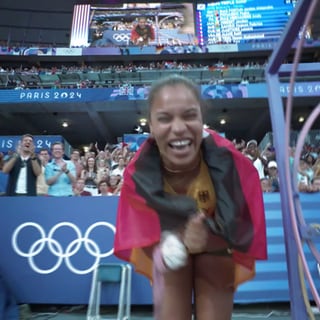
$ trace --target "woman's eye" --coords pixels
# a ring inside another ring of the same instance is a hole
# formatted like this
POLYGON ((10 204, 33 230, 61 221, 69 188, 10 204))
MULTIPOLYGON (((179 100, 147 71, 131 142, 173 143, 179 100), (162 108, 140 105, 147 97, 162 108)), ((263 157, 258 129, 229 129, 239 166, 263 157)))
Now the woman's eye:
POLYGON ((185 114, 184 118, 187 120, 191 120, 196 119, 198 115, 195 113, 189 113, 185 114))
POLYGON ((165 116, 160 116, 162 117, 158 117, 158 122, 164 123, 168 123, 170 120, 170 118, 165 116))

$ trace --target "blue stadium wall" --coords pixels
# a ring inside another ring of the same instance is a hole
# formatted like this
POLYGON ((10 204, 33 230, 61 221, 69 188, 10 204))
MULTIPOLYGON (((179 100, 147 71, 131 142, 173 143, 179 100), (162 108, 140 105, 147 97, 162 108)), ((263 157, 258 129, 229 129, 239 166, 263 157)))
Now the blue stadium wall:
MULTIPOLYGON (((0 271, 20 303, 47 304, 88 304, 93 269, 98 262, 120 262, 113 254, 113 239, 118 197, 109 197, 57 198, 45 197, 25 198, 1 197, 1 212, 2 220, 0 226, 0 271)), ((240 286, 235 296, 235 303, 286 302, 289 298, 285 245, 283 232, 280 194, 264 194, 267 225, 268 247, 268 260, 257 262, 257 273, 255 279, 240 286)), ((132 304, 141 305, 152 304, 152 295, 149 281, 141 275, 134 272, 132 287, 132 304)), ((318 222, 319 194, 300 194, 305 218, 309 224, 318 222)), ((319 275, 317 269, 317 262, 306 247, 306 256, 316 287, 319 287, 319 275)), ((107 287, 103 293, 103 304, 117 304, 117 295, 114 287, 107 287)))

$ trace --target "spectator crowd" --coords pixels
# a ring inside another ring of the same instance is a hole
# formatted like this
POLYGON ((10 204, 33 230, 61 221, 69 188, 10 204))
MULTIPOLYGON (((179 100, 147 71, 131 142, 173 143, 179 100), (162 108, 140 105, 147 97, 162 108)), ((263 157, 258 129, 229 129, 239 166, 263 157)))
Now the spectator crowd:
POLYGON ((50 149, 42 149, 36 154, 34 148, 33 139, 32 135, 27 134, 22 137, 21 142, 16 151, 12 151, 5 155, 1 152, 0 157, 0 168, 2 176, 7 178, 6 182, 1 191, 3 195, 15 196, 102 196, 119 195, 121 190, 122 178, 126 165, 136 152, 129 150, 128 145, 122 144, 114 148, 107 144, 103 150, 99 150, 97 144, 92 144, 88 151, 82 154, 79 149, 74 149, 71 154, 69 159, 65 157, 64 150, 64 146, 62 142, 56 142, 52 144, 50 149))
MULTIPOLYGON (((172 61, 164 60, 163 61, 134 63, 130 62, 122 64, 84 63, 80 65, 68 64, 45 66, 35 65, 25 65, 21 64, 17 66, 10 63, 0 65, 0 88, 5 89, 14 89, 18 90, 27 89, 38 89, 47 88, 47 84, 41 81, 42 76, 55 76, 56 80, 49 86, 53 89, 67 88, 72 89, 112 87, 119 84, 124 84, 127 80, 121 80, 121 74, 126 73, 136 73, 146 71, 156 71, 169 70, 178 72, 191 71, 199 71, 199 78, 201 71, 208 71, 211 76, 205 77, 205 84, 211 84, 224 83, 224 77, 229 70, 241 71, 260 70, 262 75, 267 61, 245 61, 226 64, 222 60, 218 60, 209 64, 197 63, 192 63, 184 61, 170 60, 172 61), (101 73, 111 73, 115 79, 119 78, 119 81, 101 81, 93 80, 90 74, 95 74, 99 75, 101 73), (61 78, 68 75, 77 75, 73 78, 70 78, 67 85, 61 78)), ((245 76, 237 82, 245 83, 262 81, 255 77, 251 77, 245 76)))
MULTIPOLYGON (((117 145, 106 144, 103 149, 99 149, 98 143, 91 144, 88 151, 84 152, 75 148, 67 159, 64 153, 64 146, 62 142, 56 142, 52 144, 50 149, 42 149, 36 153, 34 147, 32 135, 27 134, 22 136, 21 141, 16 151, 10 151, 6 154, 0 153, 0 173, 5 180, 5 185, 0 186, 0 194, 10 196, 105 196, 120 195, 124 170, 129 162, 134 156, 136 151, 129 144, 121 143, 117 145)), ((233 143, 236 149, 251 160, 259 175, 263 192, 280 192, 280 184, 275 149, 269 142, 263 150, 259 149, 258 142, 254 139, 246 142, 242 139, 234 139, 233 143)), ((296 178, 299 191, 311 193, 320 191, 320 147, 306 145, 301 155, 296 178)), ((292 169, 295 149, 291 148, 289 163, 292 169)))
MULTIPOLYGON (((276 154, 275 149, 269 142, 263 150, 260 150, 257 141, 253 139, 247 142, 243 140, 235 140, 233 141, 237 149, 250 159, 257 170, 260 178, 262 190, 264 192, 280 192, 280 185, 278 167, 276 160, 276 154)), ((305 144, 301 154, 296 177, 297 187, 300 192, 307 192, 311 193, 320 191, 320 147, 312 146, 305 144)), ((293 167, 295 154, 295 147, 290 147, 290 155, 288 160, 291 172, 295 172, 293 167)))

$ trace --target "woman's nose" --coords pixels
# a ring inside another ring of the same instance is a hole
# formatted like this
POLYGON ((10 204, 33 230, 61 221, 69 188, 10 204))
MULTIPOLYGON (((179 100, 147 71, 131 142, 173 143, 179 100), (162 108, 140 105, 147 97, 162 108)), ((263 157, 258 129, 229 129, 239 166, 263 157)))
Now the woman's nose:
POLYGON ((186 127, 186 124, 184 120, 180 119, 174 119, 172 123, 172 131, 179 133, 180 132, 184 131, 186 127))

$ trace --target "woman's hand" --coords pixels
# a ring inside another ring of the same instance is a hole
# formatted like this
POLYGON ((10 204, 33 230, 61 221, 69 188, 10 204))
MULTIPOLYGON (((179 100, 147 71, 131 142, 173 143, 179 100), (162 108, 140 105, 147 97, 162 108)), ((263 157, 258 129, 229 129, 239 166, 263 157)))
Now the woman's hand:
POLYGON ((165 264, 168 268, 172 270, 176 270, 183 267, 187 264, 188 257, 188 253, 186 248, 179 237, 175 233, 169 232, 163 232, 160 247, 161 254, 165 264))
POLYGON ((200 212, 190 218, 186 225, 183 235, 183 241, 190 254, 194 254, 199 253, 206 251, 207 244, 208 238, 208 227, 205 225, 204 220, 206 217, 204 213, 200 212))

